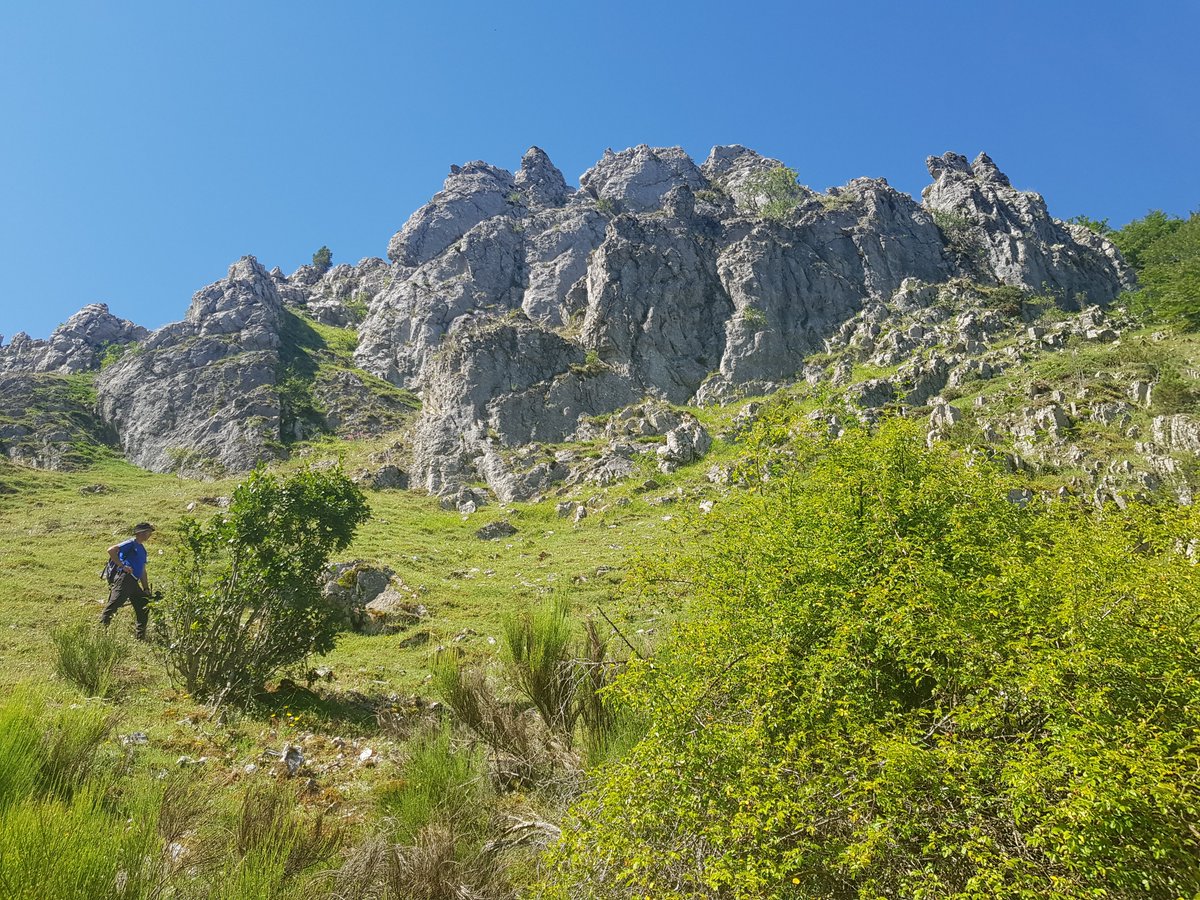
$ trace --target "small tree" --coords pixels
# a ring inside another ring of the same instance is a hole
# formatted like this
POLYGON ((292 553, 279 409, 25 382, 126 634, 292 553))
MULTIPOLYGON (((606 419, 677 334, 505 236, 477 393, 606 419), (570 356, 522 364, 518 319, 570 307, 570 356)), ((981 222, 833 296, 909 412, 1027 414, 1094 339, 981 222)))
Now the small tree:
POLYGON ((789 217, 806 195, 807 189, 799 184, 797 172, 793 169, 781 166, 757 174, 748 179, 747 188, 758 213, 764 218, 779 221, 789 217))
POLYGON ((243 701, 282 668, 333 648, 339 612, 321 596, 320 574, 332 554, 344 549, 369 513, 364 494, 339 469, 328 472, 304 471, 282 480, 259 469, 236 489, 227 513, 215 515, 206 525, 192 519, 183 520, 181 551, 175 567, 172 586, 161 607, 168 668, 197 697, 243 701))
POLYGON ((328 271, 332 265, 332 254, 330 250, 327 246, 323 245, 312 255, 312 264, 319 269, 321 273, 328 271))

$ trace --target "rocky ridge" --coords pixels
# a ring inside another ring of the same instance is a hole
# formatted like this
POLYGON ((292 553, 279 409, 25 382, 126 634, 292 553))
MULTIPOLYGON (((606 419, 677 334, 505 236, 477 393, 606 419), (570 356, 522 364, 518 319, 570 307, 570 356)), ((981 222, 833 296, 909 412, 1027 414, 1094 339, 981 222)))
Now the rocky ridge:
MULTIPOLYGON (((422 410, 386 463, 388 484, 406 483, 454 499, 482 480, 503 501, 537 496, 558 485, 625 477, 648 448, 667 467, 695 460, 711 440, 698 423, 629 412, 652 431, 636 442, 596 424, 648 402, 664 405, 725 403, 805 379, 841 386, 862 408, 921 407, 965 382, 1005 371, 1006 358, 993 346, 1014 322, 988 305, 1031 302, 1066 310, 1105 306, 1134 281, 1117 251, 1101 237, 1051 218, 1040 195, 1016 190, 985 154, 970 162, 952 152, 927 160, 933 181, 919 203, 879 179, 861 178, 823 193, 797 186, 784 212, 769 206, 769 173, 781 164, 740 146, 718 147, 698 166, 681 149, 641 147, 606 154, 571 187, 543 151, 531 147, 515 174, 479 161, 453 167, 442 188, 388 242, 387 258, 283 274, 243 257, 223 280, 196 293, 185 319, 148 335, 89 306, 45 342, 16 341, 0 351, 0 367, 28 372, 66 365, 98 368, 97 347, 140 342, 96 375, 99 413, 131 460, 150 469, 198 474, 240 470, 287 452, 287 442, 346 425, 378 379, 421 396, 422 410), (357 332, 353 365, 297 367, 288 351, 288 329, 306 321, 357 332), (572 460, 564 441, 607 441, 599 456, 572 460), (851 370, 865 361, 895 373, 854 383, 851 370), (823 367, 805 360, 832 354, 838 359, 823 367), (87 313, 96 324, 81 331, 77 319, 87 313)), ((355 419, 367 433, 396 428, 408 413, 396 406, 391 414, 355 419)))

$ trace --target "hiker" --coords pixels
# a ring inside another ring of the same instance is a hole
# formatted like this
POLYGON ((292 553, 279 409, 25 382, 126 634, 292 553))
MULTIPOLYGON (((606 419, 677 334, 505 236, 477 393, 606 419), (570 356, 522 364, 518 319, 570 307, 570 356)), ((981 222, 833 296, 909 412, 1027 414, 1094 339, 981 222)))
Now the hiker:
POLYGON ((147 555, 145 542, 155 530, 151 523, 144 522, 134 526, 134 537, 108 548, 108 556, 115 573, 108 601, 101 614, 100 623, 107 626, 118 609, 128 601, 132 604, 137 622, 137 638, 145 641, 149 615, 150 588, 146 571, 147 555))

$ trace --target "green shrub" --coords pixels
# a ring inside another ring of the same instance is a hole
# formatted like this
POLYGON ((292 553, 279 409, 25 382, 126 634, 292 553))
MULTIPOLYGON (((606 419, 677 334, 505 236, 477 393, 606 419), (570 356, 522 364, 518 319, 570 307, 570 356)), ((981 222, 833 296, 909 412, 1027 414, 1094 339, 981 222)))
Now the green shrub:
POLYGON ((706 520, 712 538, 700 547, 683 547, 638 571, 630 587, 662 605, 689 601, 690 615, 649 662, 634 660, 615 689, 654 726, 623 760, 598 772, 593 787, 569 814, 561 848, 549 865, 550 896, 692 898, 995 897, 1191 897, 1200 889, 1200 838, 1189 827, 1200 799, 1200 735, 1195 728, 1200 679, 1194 627, 1200 616, 1200 572, 1182 550, 1200 531, 1200 512, 1172 507, 1092 510, 1065 503, 1010 504, 1011 482, 980 459, 925 445, 920 427, 897 420, 835 440, 800 436, 803 417, 780 402, 761 412, 748 467, 760 488, 722 504, 706 520))
POLYGON ((1182 219, 1168 215, 1160 210, 1153 210, 1141 219, 1133 220, 1120 229, 1107 235, 1117 247, 1130 265, 1139 270, 1144 266, 1143 253, 1159 240, 1171 234, 1183 224, 1182 219))
POLYGON ((504 623, 505 647, 511 674, 518 689, 534 706, 548 728, 564 737, 569 745, 573 740, 575 723, 580 711, 576 703, 576 671, 572 663, 570 601, 561 595, 538 607, 507 616, 504 623))
POLYGON ((760 216, 768 220, 783 221, 790 217, 807 193, 807 189, 798 183, 798 175, 795 170, 784 166, 780 166, 752 176, 747 182, 746 191, 753 199, 755 210, 760 216))
POLYGON ((389 819, 394 840, 403 844, 414 844, 423 830, 431 826, 445 828, 458 835, 477 836, 483 832, 490 814, 487 802, 489 791, 484 771, 476 755, 468 749, 457 750, 453 747, 449 729, 443 729, 417 737, 410 746, 409 757, 403 771, 403 781, 385 785, 378 793, 380 809, 389 819))
POLYGON ((54 669, 58 675, 72 682, 89 696, 108 697, 117 686, 119 667, 130 651, 129 644, 116 629, 108 628, 88 622, 52 629, 50 635, 54 650, 54 669))
POLYGON ((168 668, 196 697, 245 701, 278 670, 333 648, 340 612, 323 598, 319 579, 331 555, 347 547, 358 525, 369 515, 364 494, 338 469, 331 471, 303 471, 282 479, 258 469, 234 491, 228 511, 214 515, 206 525, 186 517, 180 524, 181 539, 169 589, 160 607, 168 668))
POLYGON ((1152 395, 1153 412, 1157 415, 1166 415, 1189 412, 1195 412, 1200 403, 1200 384, 1183 376, 1174 366, 1162 369, 1158 379, 1154 384, 1152 395))
POLYGON ((1142 268, 1139 276, 1145 301, 1156 314, 1164 318, 1180 321, 1188 330, 1200 329, 1200 213, 1196 213, 1168 233, 1160 237, 1141 251, 1140 259, 1142 268))
POLYGON ((1104 236, 1112 234, 1113 230, 1109 225, 1107 217, 1099 220, 1091 218, 1084 214, 1080 214, 1067 219, 1068 223, 1079 225, 1099 235, 1104 236))

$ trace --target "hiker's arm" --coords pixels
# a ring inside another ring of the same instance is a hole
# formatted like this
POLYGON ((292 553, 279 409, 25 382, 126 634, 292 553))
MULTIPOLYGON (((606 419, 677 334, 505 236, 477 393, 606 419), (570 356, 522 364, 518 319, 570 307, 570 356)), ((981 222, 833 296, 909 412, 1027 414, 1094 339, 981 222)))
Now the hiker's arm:
POLYGON ((110 559, 118 568, 131 572, 133 571, 131 567, 120 560, 119 555, 120 544, 116 544, 108 548, 108 555, 110 559))
POLYGON ((146 594, 150 594, 150 587, 148 577, 148 568, 143 570, 143 577, 139 580, 143 590, 146 594))

